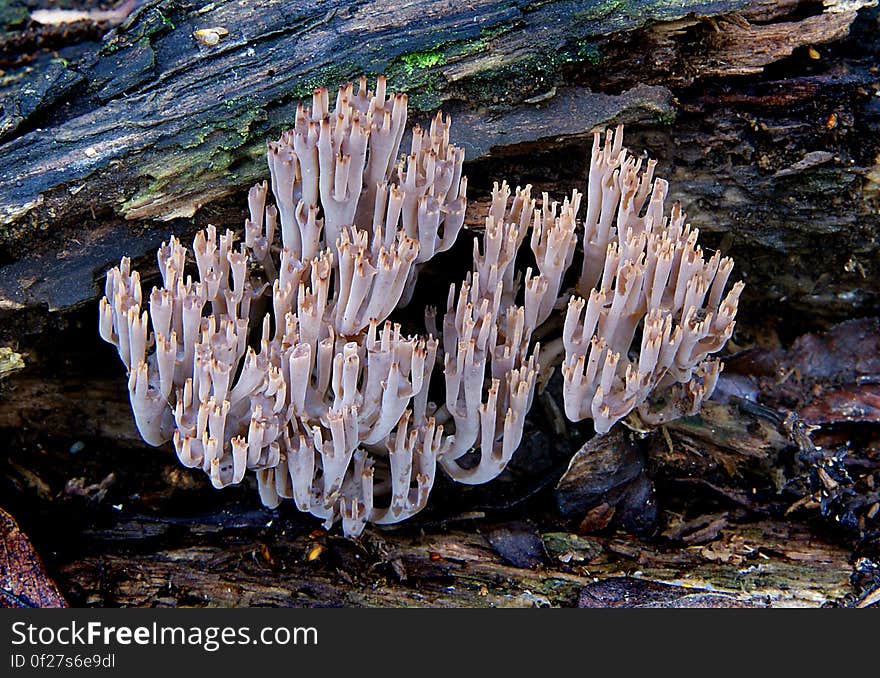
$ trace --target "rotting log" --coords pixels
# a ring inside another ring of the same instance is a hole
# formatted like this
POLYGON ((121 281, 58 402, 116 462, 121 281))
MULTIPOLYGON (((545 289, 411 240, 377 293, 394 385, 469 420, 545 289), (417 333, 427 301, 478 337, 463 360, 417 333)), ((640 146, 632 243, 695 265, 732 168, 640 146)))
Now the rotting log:
POLYGON ((440 106, 454 115, 453 135, 468 151, 472 204, 468 224, 478 227, 492 180, 503 177, 559 196, 584 182, 589 131, 619 120, 629 123, 628 146, 650 152, 707 243, 732 254, 749 285, 737 339, 745 346, 875 310, 879 295, 880 124, 878 11, 870 2, 638 2, 612 4, 585 2, 261 3, 258 9, 233 2, 202 3, 168 0, 146 3, 107 36, 85 26, 40 43, 40 28, 15 26, 0 35, 5 74, 0 82, 0 344, 18 358, 0 382, 3 501, 35 544, 64 593, 74 605, 398 604, 419 605, 573 605, 608 598, 610 589, 596 590, 594 577, 643 602, 686 596, 633 582, 671 582, 725 592, 742 604, 783 606, 855 603, 851 543, 818 522, 789 519, 778 493, 776 456, 792 455, 792 442, 766 421, 723 405, 646 437, 635 457, 644 491, 658 492, 662 534, 643 539, 619 533, 573 537, 570 531, 612 527, 627 505, 596 507, 566 518, 545 489, 555 484, 586 431, 560 422, 552 391, 538 398, 524 445, 541 457, 535 483, 517 467, 489 487, 459 493, 438 488, 425 515, 400 530, 373 531, 358 545, 327 534, 288 507, 278 512, 259 511, 252 487, 217 492, 178 466, 170 450, 145 448, 132 424, 121 366, 94 330, 101 275, 123 254, 146 259, 171 232, 187 237, 206 222, 236 228, 243 222, 245 188, 265 175, 263 143, 290 123, 297 103, 316 86, 385 71, 395 89, 409 92, 413 119, 425 120, 440 106), (536 566, 513 565, 492 534, 510 520, 523 520, 543 556, 536 566), (231 33, 212 49, 191 39, 193 29, 220 25, 231 33))
MULTIPOLYGON (((119 540, 134 549, 137 539, 148 540, 135 518, 127 527, 131 532, 110 538, 113 546, 100 555, 89 555, 61 569, 60 579, 79 604, 110 606, 248 605, 313 606, 329 605, 514 607, 573 606, 595 581, 634 576, 641 582, 681 582, 690 594, 721 593, 736 601, 758 606, 812 607, 842 601, 849 592, 850 567, 847 551, 793 526, 770 522, 729 526, 715 544, 671 552, 624 537, 586 538, 566 533, 535 533, 545 548, 544 561, 531 569, 510 564, 490 546, 487 536, 496 526, 482 521, 479 531, 468 529, 467 521, 421 535, 405 529, 401 534, 368 534, 361 544, 302 532, 287 534, 277 526, 263 528, 258 537, 247 531, 240 537, 232 530, 220 536, 214 527, 191 523, 185 536, 178 536, 135 562, 131 553, 119 549, 119 540)), ((648 602, 636 586, 629 604, 648 602)))
POLYGON ((0 38, 5 62, 21 66, 3 76, 0 129, 0 306, 11 309, 35 304, 61 310, 95 298, 97 276, 123 253, 137 257, 152 251, 169 231, 188 232, 209 220, 235 226, 241 221, 243 189, 264 175, 264 142, 292 122, 295 106, 318 85, 331 85, 362 73, 387 73, 394 88, 409 93, 413 118, 423 120, 440 106, 456 115, 455 140, 466 148, 475 197, 503 172, 511 181, 528 180, 559 195, 583 181, 583 138, 591 129, 618 120, 643 123, 629 141, 655 156, 693 221, 734 254, 751 283, 751 297, 840 318, 877 301, 878 102, 876 73, 871 71, 879 49, 874 1, 810 3, 794 1, 658 2, 468 2, 266 2, 255 6, 234 2, 202 3, 164 0, 146 2, 105 38, 24 55, 36 44, 10 33, 0 38), (215 46, 204 46, 192 37, 193 30, 220 25, 231 31, 215 46), (820 245, 827 256, 811 257, 820 245))

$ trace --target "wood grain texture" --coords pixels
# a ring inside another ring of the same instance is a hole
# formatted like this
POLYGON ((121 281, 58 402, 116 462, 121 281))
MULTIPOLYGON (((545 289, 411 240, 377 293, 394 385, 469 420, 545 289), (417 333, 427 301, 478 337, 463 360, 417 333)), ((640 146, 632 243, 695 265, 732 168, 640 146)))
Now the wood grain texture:
MULTIPOLYGON (((656 154, 695 225, 719 235, 715 242, 740 255, 742 269, 761 285, 760 295, 840 317, 876 302, 877 202, 877 79, 870 69, 877 52, 876 39, 843 46, 855 21, 866 36, 877 19, 870 1, 824 3, 745 1, 672 3, 644 0, 625 3, 431 0, 420 2, 265 2, 255 8, 235 2, 198 3, 181 0, 151 0, 97 43, 85 32, 59 52, 40 51, 0 84, 0 184, 0 309, 39 305, 60 311, 96 298, 96 278, 124 252, 136 258, 150 252, 171 231, 190 233, 208 221, 239 227, 246 187, 265 176, 264 142, 292 123, 295 107, 318 85, 337 83, 362 73, 388 73, 393 87, 409 93, 413 120, 423 120, 440 106, 455 115, 454 138, 466 148, 475 198, 496 179, 543 173, 542 187, 561 195, 582 182, 584 137, 591 129, 618 120, 639 124, 648 134, 631 138, 634 146, 656 154), (201 45, 191 33, 207 26, 227 26, 230 33, 214 46, 201 45), (805 258, 823 241, 830 255, 814 262, 805 258), (793 261, 781 277, 775 261, 780 255, 793 261)), ((14 63, 23 47, 7 36, 0 44, 14 63)))
MULTIPOLYGON (((105 554, 86 557, 61 569, 61 577, 81 604, 113 606, 246 605, 311 606, 522 607, 575 606, 583 590, 610 577, 634 576, 645 582, 681 582, 694 594, 720 592, 751 605, 782 607, 813 607, 842 600, 849 591, 850 567, 846 550, 812 536, 802 528, 771 522, 731 526, 711 546, 669 551, 622 536, 607 538, 578 538, 563 532, 538 534, 549 548, 545 563, 530 569, 506 564, 481 532, 492 530, 492 523, 464 521, 443 530, 371 532, 359 544, 273 523, 258 538, 245 537, 236 543, 234 531, 224 531, 223 545, 194 525, 190 536, 167 539, 157 548, 155 538, 129 553, 120 542, 105 554)), ((633 595, 632 601, 650 602, 650 596, 633 595)))

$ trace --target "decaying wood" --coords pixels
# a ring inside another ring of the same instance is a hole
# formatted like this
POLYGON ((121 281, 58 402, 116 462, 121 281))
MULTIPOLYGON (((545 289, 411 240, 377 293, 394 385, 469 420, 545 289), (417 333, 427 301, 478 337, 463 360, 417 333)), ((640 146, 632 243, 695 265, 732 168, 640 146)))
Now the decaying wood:
POLYGON ((857 315, 875 315, 880 293, 880 33, 875 2, 770 0, 671 3, 529 2, 284 2, 246 3, 149 0, 112 31, 89 23, 60 28, 9 23, 0 34, 0 442, 0 496, 35 544, 70 603, 81 605, 725 605, 872 605, 880 582, 875 531, 880 509, 880 439, 870 360, 852 372, 836 363, 831 377, 811 381, 801 351, 867 350, 877 332, 874 320, 779 348, 805 332, 857 315), (122 367, 94 329, 102 273, 124 253, 142 261, 146 285, 153 283, 155 248, 172 233, 187 237, 206 223, 241 228, 246 187, 265 176, 264 142, 291 123, 296 104, 315 87, 378 71, 409 94, 413 120, 424 120, 440 106, 454 115, 453 135, 467 150, 471 202, 467 224, 479 228, 492 180, 505 178, 559 196, 584 183, 589 131, 619 120, 629 123, 628 146, 651 153, 707 245, 732 254, 748 287, 733 348, 756 347, 729 363, 719 402, 708 403, 701 415, 649 432, 636 419, 572 457, 591 432, 563 421, 554 382, 537 399, 524 441, 508 473, 485 488, 437 488, 425 513, 399 530, 372 530, 357 544, 327 533, 291 508, 263 511, 251 486, 214 492, 205 479, 180 468, 171 450, 146 448, 132 423, 122 367), (221 27, 216 40, 198 40, 195 30, 221 27), (785 375, 754 366, 787 364, 785 375))
POLYGON ((188 524, 189 533, 155 550, 146 545, 157 536, 135 519, 124 537, 134 547, 133 533, 139 531, 145 544, 137 560, 114 544, 99 556, 88 556, 62 569, 60 577, 84 605, 314 605, 522 607, 576 605, 584 589, 610 577, 634 576, 644 581, 679 582, 695 594, 711 592, 728 594, 738 601, 765 606, 815 606, 842 601, 850 591, 848 552, 790 525, 772 522, 728 526, 717 541, 705 546, 666 550, 628 537, 590 538, 555 532, 538 534, 546 549, 545 562, 531 569, 509 565, 492 547, 484 534, 492 524, 480 523, 479 532, 465 523, 423 534, 409 529, 395 533, 370 533, 360 544, 272 524, 255 537, 235 538, 235 530, 224 530, 220 546, 213 525, 188 524))
MULTIPOLYGON (((529 180, 559 195, 583 180, 584 134, 614 120, 644 123, 645 134, 630 136, 634 148, 651 150, 697 226, 715 233, 764 292, 752 299, 779 301, 840 318, 877 300, 877 77, 871 70, 877 50, 868 0, 811 4, 790 0, 619 4, 482 0, 464 5, 438 0, 417 3, 267 2, 256 8, 233 2, 212 3, 207 10, 176 0, 151 0, 103 39, 56 59, 48 52, 3 79, 0 129, 0 305, 7 308, 44 304, 61 310, 96 297, 95 277, 122 254, 145 255, 171 230, 192 233, 194 219, 239 225, 245 188, 264 175, 264 141, 291 123, 295 106, 315 87, 366 73, 387 72, 394 87, 409 92, 414 118, 423 120, 440 106, 456 115, 455 139, 467 149, 474 196, 503 170, 509 180, 529 180), (220 26, 230 31, 217 45, 203 45, 191 36, 197 29, 220 26), (849 48, 839 48, 854 25, 862 32, 849 48), (816 262, 809 256, 820 244, 826 255, 816 262), (785 275, 779 275, 779 258, 786 260, 785 275)), ((0 40, 8 61, 21 60, 21 46, 10 37, 0 40)))

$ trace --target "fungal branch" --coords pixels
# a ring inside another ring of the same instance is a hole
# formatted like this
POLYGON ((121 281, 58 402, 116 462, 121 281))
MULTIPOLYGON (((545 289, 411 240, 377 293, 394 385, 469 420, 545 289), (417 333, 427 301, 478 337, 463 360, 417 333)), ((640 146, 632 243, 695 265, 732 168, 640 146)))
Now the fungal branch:
POLYGON ((572 421, 591 418, 598 433, 608 432, 612 425, 637 408, 644 422, 656 424, 696 412, 713 391, 722 366, 719 361, 708 357, 722 348, 733 332, 742 283, 738 281, 725 295, 724 291, 733 268, 733 261, 717 252, 707 260, 697 243, 699 232, 688 225, 678 202, 666 216, 667 181, 653 178, 655 162, 649 161, 645 168, 622 147, 622 126, 615 132, 608 131, 603 145, 599 134, 594 137, 589 180, 588 207, 584 222, 584 259, 577 289, 583 296, 574 295, 568 304, 563 333, 565 360, 563 367, 565 412, 572 421))
MULTIPOLYGON (((463 151, 450 143, 450 119, 438 114, 427 130, 413 129, 410 152, 397 161, 407 118, 406 94, 388 94, 384 77, 370 91, 365 80, 340 87, 332 111, 327 89, 316 89, 310 107, 299 106, 294 127, 267 145, 270 180, 250 189, 242 242, 210 225, 194 237, 190 269, 187 249, 174 237, 157 251, 162 283, 143 299, 139 277, 127 258, 109 272, 100 309, 100 336, 116 346, 129 374, 128 384, 135 421, 145 441, 154 446, 172 441, 182 465, 202 468, 217 489, 242 482, 249 470, 255 473, 262 503, 273 508, 283 499, 356 537, 368 522, 387 524, 402 521, 424 508, 439 468, 454 480, 470 484, 486 483, 502 472, 519 446, 537 382, 539 346, 532 336, 565 300, 566 275, 576 255, 581 194, 576 190, 561 203, 531 198, 531 190, 495 184, 484 235, 474 238, 473 267, 461 283, 450 288, 446 310, 438 326, 435 309, 426 309, 426 334, 408 334, 390 317, 411 298, 421 268, 456 241, 464 222, 467 182, 462 175, 463 151), (517 270, 517 258, 528 237, 533 267, 517 270)), ((566 413, 573 419, 592 418, 601 433, 636 407, 651 422, 693 411, 712 391, 720 366, 707 356, 723 347, 732 330, 741 283, 723 295, 733 263, 716 255, 706 261, 678 207, 664 217, 665 184, 624 151, 620 129, 594 145, 584 224, 584 257, 578 295, 570 300, 563 331, 566 413), (672 394, 665 409, 654 408, 648 396, 661 391, 672 394)))
MULTIPOLYGON (((450 120, 438 115, 427 130, 413 129, 410 153, 396 162, 407 117, 406 95, 387 95, 384 77, 372 92, 363 78, 356 93, 351 83, 340 88, 331 111, 327 89, 316 89, 311 107, 299 106, 295 126, 267 147, 273 205, 265 182, 250 189, 243 242, 236 245, 234 233, 210 227, 196 235, 192 250, 197 269, 195 278, 186 272, 187 250, 173 237, 157 254, 162 281, 143 308, 139 278, 127 259, 109 272, 100 314, 102 338, 116 345, 130 374, 129 387, 136 423, 145 440, 155 446, 171 440, 183 465, 203 469, 217 488, 242 481, 247 471, 256 472, 261 498, 270 507, 285 497, 329 524, 341 519, 346 534, 358 535, 367 521, 393 524, 424 508, 439 465, 463 482, 485 482, 500 473, 518 445, 535 386, 534 357, 523 322, 523 311, 508 304, 502 314, 499 295, 480 285, 477 270, 461 286, 460 303, 451 303, 443 323, 442 353, 439 334, 408 335, 388 317, 415 283, 417 267, 453 245, 463 225, 466 203, 466 180, 462 175, 463 151, 449 142, 450 120), (446 396, 440 423, 428 391, 437 361, 447 367, 435 391, 446 396), (457 460, 475 448, 480 456, 476 466, 462 467, 457 460), (255 326, 260 341, 249 344, 255 326)), ((482 259, 487 270, 502 264, 496 251, 482 259)))

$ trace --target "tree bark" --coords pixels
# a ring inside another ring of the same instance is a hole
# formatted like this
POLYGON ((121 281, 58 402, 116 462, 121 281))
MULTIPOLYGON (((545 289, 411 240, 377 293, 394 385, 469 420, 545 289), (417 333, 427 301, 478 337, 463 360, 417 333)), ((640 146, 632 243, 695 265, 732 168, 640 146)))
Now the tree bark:
MULTIPOLYGON (((563 422, 554 385, 537 398, 522 448, 505 476, 484 489, 436 488, 427 512, 398 530, 370 529, 358 544, 333 536, 291 509, 262 511, 251 486, 214 492, 207 481, 179 468, 170 450, 146 448, 133 425, 122 367, 95 330, 103 272, 123 255, 143 260, 145 276, 155 275, 154 250, 171 233, 187 237, 207 223, 241 228, 247 187, 266 176, 264 143, 292 123, 296 105, 321 84, 330 87, 361 74, 387 73, 392 88, 409 93, 411 119, 425 121, 440 108, 453 114, 453 138, 466 149, 471 201, 467 224, 479 229, 493 180, 507 179, 559 197, 584 186, 591 130, 626 121, 628 147, 651 154, 707 246, 730 252, 747 284, 737 336, 742 345, 774 346, 847 317, 875 314, 880 296, 880 108, 878 11, 871 0, 681 2, 395 2, 198 2, 146 1, 113 30, 91 24, 41 28, 1 14, 0 151, 0 430, 2 501, 30 538, 73 605, 538 605, 652 604, 793 605, 854 604, 880 580, 849 534, 840 532, 810 486, 794 506, 791 483, 835 472, 810 457, 808 426, 784 416, 790 403, 780 395, 768 410, 711 402, 701 416, 647 434, 622 429, 606 439, 595 439, 568 465, 591 431, 563 422), (222 26, 229 32, 212 47, 196 41, 194 30, 222 26), (694 591, 657 585, 688 580, 694 591)), ((850 438, 868 450, 849 468, 880 477, 873 449, 879 449, 875 420, 850 438)), ((765 399, 779 388, 762 383, 754 389, 765 399)), ((859 519, 876 511, 866 493, 859 519)), ((871 376, 867 368, 846 378, 853 383, 871 376)))

